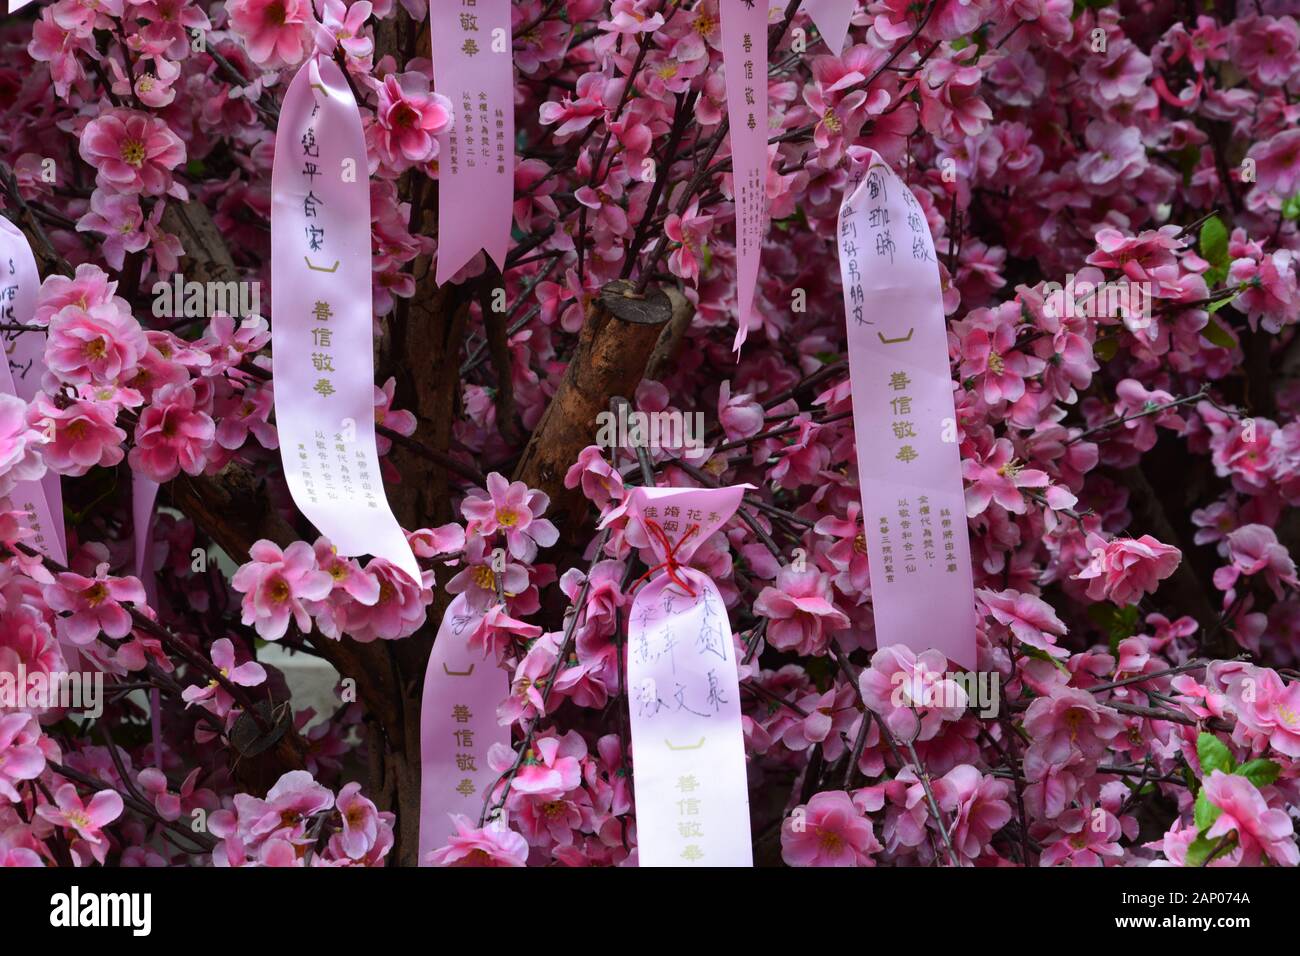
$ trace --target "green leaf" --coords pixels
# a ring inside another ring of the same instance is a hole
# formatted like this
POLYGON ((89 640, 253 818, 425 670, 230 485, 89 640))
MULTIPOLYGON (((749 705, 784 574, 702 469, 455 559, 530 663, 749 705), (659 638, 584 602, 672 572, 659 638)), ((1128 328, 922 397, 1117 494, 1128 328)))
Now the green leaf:
MULTIPOLYGON (((1236 348, 1237 344, 1226 328, 1215 319, 1211 319, 1205 328, 1201 330, 1201 335, 1214 345, 1230 350, 1236 348)), ((1226 299, 1215 303, 1209 309, 1213 312, 1232 301, 1232 299, 1226 299)))
POLYGON ((1215 849, 1218 841, 1212 841, 1205 837, 1199 835, 1188 847, 1185 857, 1185 867, 1200 867, 1215 849))
POLYGON ((1264 758, 1257 758, 1242 764, 1233 773, 1246 777, 1257 787, 1269 785, 1277 779, 1280 773, 1280 764, 1264 758))
POLYGON ((1200 732, 1197 741, 1197 752, 1202 772, 1202 779, 1207 778, 1215 770, 1219 770, 1225 773, 1232 773, 1235 768, 1235 763, 1228 747, 1213 734, 1206 732, 1200 732))
POLYGON ((1194 807, 1194 819, 1198 830, 1204 831, 1213 825, 1222 812, 1221 808, 1209 802, 1203 789, 1198 795, 1194 807))
POLYGON ((1293 220, 1300 218, 1300 192, 1298 192, 1284 201, 1282 205, 1281 212, 1284 219, 1293 220))
POLYGON ((1099 339, 1094 343, 1094 355, 1099 362, 1107 362, 1115 356, 1118 348, 1118 339, 1114 336, 1110 336, 1105 338, 1099 339))
POLYGON ((1211 264, 1216 266, 1228 264, 1228 242, 1229 236, 1225 225, 1217 216, 1213 216, 1202 225, 1199 236, 1199 249, 1201 257, 1211 264))
POLYGON ((1123 640, 1133 635, 1137 631, 1139 614, 1137 606, 1119 607, 1108 602, 1089 606, 1087 613, 1089 618, 1096 626, 1107 633, 1111 654, 1118 653, 1118 644, 1123 640))

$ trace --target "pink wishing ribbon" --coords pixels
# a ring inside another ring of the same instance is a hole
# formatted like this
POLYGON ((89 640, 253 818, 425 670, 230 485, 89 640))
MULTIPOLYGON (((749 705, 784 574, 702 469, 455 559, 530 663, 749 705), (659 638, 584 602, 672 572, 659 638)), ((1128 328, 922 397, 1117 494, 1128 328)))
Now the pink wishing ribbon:
POLYGON ((687 564, 697 548, 732 517, 748 485, 715 489, 631 488, 625 511, 650 543, 657 564, 636 591, 628 615, 627 668, 639 865, 647 867, 752 867, 752 847, 737 662, 727 610, 712 578, 687 564))
POLYGON ((481 249, 503 270, 513 221, 514 151, 514 87, 510 0, 430 0, 431 43, 436 91, 452 101, 454 123, 439 136, 438 172, 439 196, 436 282, 441 285, 452 277, 481 249))
POLYGON ((736 230, 738 329, 733 348, 738 351, 746 339, 752 320, 753 303, 763 240, 767 229, 766 188, 768 169, 768 113, 767 48, 768 0, 720 0, 723 67, 732 158, 732 172, 736 230))
MULTIPOLYGON (((7 219, 0 217, 0 325, 28 325, 34 314, 40 278, 33 254, 24 234, 7 219)), ((60 564, 66 565, 66 530, 64 525, 60 475, 48 470, 39 481, 20 482, 9 495, 14 507, 28 512, 32 546, 60 564)), ((16 396, 26 402, 31 402, 38 392, 45 369, 44 354, 46 335, 43 331, 8 330, 0 334, 8 361, 0 363, 0 391, 16 396)))
POLYGON ((471 651, 467 642, 483 615, 474 611, 463 593, 454 598, 444 615, 427 665, 420 712, 421 782, 419 839, 419 865, 425 866, 428 854, 446 844, 456 830, 450 816, 457 813, 477 822, 486 794, 498 775, 487 765, 487 754, 493 744, 510 745, 510 729, 499 724, 496 718, 497 705, 509 692, 509 678, 492 659, 471 651))
POLYGON ((867 150, 867 162, 851 182, 838 216, 839 253, 846 317, 854 424, 877 645, 903 644, 918 652, 936 647, 959 666, 975 668, 975 613, 970 553, 944 313, 937 259, 924 212, 909 188, 874 151, 867 150))
POLYGON ((382 485, 375 439, 371 241, 371 223, 366 151, 358 108, 340 68, 326 57, 313 56, 297 71, 285 95, 277 128, 272 178, 272 324, 274 399, 281 457, 291 496, 301 511, 344 556, 370 554, 386 559, 420 582, 418 564, 389 505, 382 485))
POLYGON ((856 0, 804 0, 803 7, 813 21, 830 51, 837 56, 842 52, 852 16, 857 4, 856 0))

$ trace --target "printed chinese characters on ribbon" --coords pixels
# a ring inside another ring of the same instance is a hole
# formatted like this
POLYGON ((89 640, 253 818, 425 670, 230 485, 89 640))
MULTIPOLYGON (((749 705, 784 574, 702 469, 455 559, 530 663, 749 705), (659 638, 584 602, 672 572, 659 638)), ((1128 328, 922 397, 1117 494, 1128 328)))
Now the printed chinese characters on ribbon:
POLYGON ((901 643, 919 652, 936 647, 961 667, 975 667, 975 610, 967 526, 946 331, 937 260, 924 213, 910 189, 873 150, 847 192, 839 213, 838 241, 847 329, 855 437, 877 646, 901 643))
POLYGON ((280 453, 293 501, 344 556, 368 553, 388 560, 419 582, 421 577, 415 558, 390 508, 382 485, 375 439, 370 203, 365 148, 358 108, 340 69, 327 58, 314 57, 301 67, 286 92, 278 123, 272 179, 272 316, 274 395, 280 453))
POLYGON ((430 0, 430 25, 436 91, 451 101, 454 115, 452 125, 439 136, 438 173, 438 245, 436 279, 440 285, 451 278, 482 248, 499 268, 504 268, 513 217, 514 151, 514 80, 511 33, 511 8, 509 0, 430 0))
POLYGON ((722 51, 732 165, 732 183, 735 211, 737 306, 738 328, 733 348, 740 350, 752 324, 753 303, 763 242, 767 229, 766 186, 769 163, 768 140, 767 30, 768 10, 766 0, 721 0, 722 51))
POLYGON ((428 854, 445 844, 456 831, 451 816, 458 813, 476 822, 488 792, 497 777, 486 761, 492 744, 510 745, 510 729, 497 723, 497 706, 509 692, 509 679, 492 658, 473 653, 467 642, 483 617, 483 610, 475 610, 465 593, 455 596, 445 613, 426 668, 421 705, 421 804, 419 830, 419 865, 427 865, 428 854))

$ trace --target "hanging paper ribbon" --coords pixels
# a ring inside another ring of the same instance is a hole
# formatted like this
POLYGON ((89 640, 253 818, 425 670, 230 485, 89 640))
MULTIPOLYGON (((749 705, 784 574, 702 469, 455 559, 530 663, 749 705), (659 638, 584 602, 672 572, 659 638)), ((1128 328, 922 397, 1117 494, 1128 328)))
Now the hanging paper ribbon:
POLYGON ((482 617, 462 592, 453 599, 443 618, 426 669, 421 706, 421 783, 419 837, 419 865, 424 866, 429 853, 445 845, 456 829, 449 816, 456 813, 477 821, 487 793, 497 777, 487 764, 487 754, 493 744, 510 745, 510 729, 499 724, 496 718, 497 705, 509 692, 509 679, 493 660, 470 650, 467 642, 482 617))
POLYGON ((917 652, 936 647, 961 667, 975 667, 975 610, 964 497, 940 279, 933 242, 922 208, 908 187, 874 151, 868 150, 866 164, 852 180, 838 217, 838 243, 846 317, 855 434, 877 645, 904 644, 917 652))
POLYGON ((513 218, 514 148, 514 84, 510 0, 480 0, 468 5, 460 0, 430 0, 431 39, 436 91, 452 100, 453 124, 439 136, 437 284, 444 284, 482 248, 500 269, 504 269, 513 218))
POLYGON ((830 51, 837 56, 842 52, 852 15, 857 4, 855 0, 804 0, 803 7, 813 21, 830 51))
POLYGON ((656 563, 636 591, 628 615, 627 669, 639 859, 640 866, 753 866, 737 664, 727 612, 716 585, 706 573, 687 565, 694 551, 735 514, 747 485, 715 489, 633 488, 624 508, 606 517, 606 524, 624 512, 649 542, 656 563))
MULTIPOLYGON (((34 313, 40 278, 32 251, 23 233, 7 219, 0 217, 0 325, 20 326, 29 324, 34 313)), ((28 512, 33 547, 64 566, 67 562, 60 475, 48 470, 40 480, 19 483, 9 496, 14 507, 28 512)), ((0 334, 8 361, 0 363, 0 390, 29 402, 38 394, 45 367, 44 356, 46 336, 45 332, 10 329, 0 334)))
POLYGON ((766 185, 768 170, 767 0, 721 0, 722 53, 732 160, 733 197, 735 210, 738 329, 733 347, 738 351, 744 343, 750 327, 762 245, 767 228, 766 185))
POLYGON ((272 172, 272 321, 274 401, 281 458, 291 495, 299 508, 344 556, 368 553, 386 559, 420 582, 418 565, 383 491, 375 440, 370 199, 365 145, 357 106, 340 68, 327 58, 314 56, 294 75, 281 106, 272 172))

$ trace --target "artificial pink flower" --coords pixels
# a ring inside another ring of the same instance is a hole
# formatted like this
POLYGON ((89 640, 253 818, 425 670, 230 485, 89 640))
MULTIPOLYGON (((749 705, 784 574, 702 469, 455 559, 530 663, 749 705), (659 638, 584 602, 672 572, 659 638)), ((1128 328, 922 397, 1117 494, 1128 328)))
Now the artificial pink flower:
POLYGON ((1124 722, 1116 712, 1097 701, 1094 695, 1084 690, 1056 686, 1049 695, 1035 698, 1024 715, 1024 728, 1033 740, 1031 750, 1053 764, 1064 765, 1074 752, 1088 759, 1097 759, 1104 753, 1109 741, 1124 729, 1124 722))
POLYGON ((452 104, 446 97, 430 90, 428 76, 417 71, 398 74, 388 74, 379 88, 375 125, 375 143, 382 159, 397 172, 432 161, 438 154, 437 136, 452 123, 452 104))
POLYGON ((132 628, 132 617, 121 601, 143 606, 147 602, 143 586, 137 577, 116 577, 108 574, 108 563, 102 563, 96 569, 94 578, 71 572, 59 573, 51 584, 44 589, 44 597, 51 610, 70 615, 57 618, 59 636, 79 645, 88 645, 102 633, 111 638, 120 639, 128 635, 132 628))
POLYGON ((1085 543, 1093 557, 1074 578, 1089 581, 1087 593, 1090 600, 1109 600, 1120 605, 1134 604, 1145 594, 1155 591, 1159 582, 1173 574, 1183 556, 1177 548, 1163 544, 1148 534, 1137 538, 1117 538, 1107 541, 1100 535, 1089 532, 1085 543))
POLYGON ((296 65, 302 61, 311 47, 315 19, 310 0, 230 0, 227 6, 232 31, 243 40, 249 57, 260 66, 269 70, 296 65))
POLYGON ((12 395, 0 393, 0 500, 8 495, 18 482, 37 480, 45 473, 45 464, 40 454, 42 437, 40 432, 29 426, 26 420, 27 406, 22 400, 12 395))
POLYGON ((1248 524, 1234 530, 1226 536, 1230 564, 1215 570, 1214 585, 1225 592, 1234 588, 1240 576, 1251 576, 1262 573, 1267 584, 1277 598, 1282 599, 1284 584, 1293 588, 1300 587, 1295 563, 1286 547, 1279 542, 1273 529, 1261 524, 1248 524))
POLYGON ((51 319, 45 357, 47 367, 58 379, 71 384, 122 384, 128 380, 148 348, 148 341, 138 322, 125 310, 119 309, 115 298, 112 302, 91 305, 87 308, 68 306, 61 309, 51 319))
POLYGON ((965 492, 968 517, 974 518, 984 513, 992 502, 1014 514, 1024 514, 1028 507, 1019 488, 1046 488, 1050 482, 1047 474, 1039 469, 1026 468, 1020 460, 1013 457, 1013 446, 1007 438, 998 438, 988 456, 978 459, 962 458, 962 477, 969 483, 965 492))
POLYGON ((538 547, 548 547, 558 541, 558 531, 551 522, 542 518, 549 504, 549 497, 543 492, 530 490, 523 482, 509 482, 496 471, 487 476, 487 490, 485 495, 480 489, 473 489, 462 502, 462 512, 467 521, 466 534, 490 535, 499 531, 505 533, 509 554, 522 561, 530 562, 535 558, 538 547))
POLYGON ((311 631, 311 618, 303 601, 322 601, 334 587, 330 574, 318 568, 312 547, 305 542, 296 541, 283 551, 271 541, 259 540, 249 549, 250 561, 237 570, 231 581, 233 587, 244 594, 242 623, 255 627, 260 637, 266 640, 279 640, 286 632, 291 617, 304 633, 311 631))
POLYGON ((781 833, 782 859, 790 866, 862 867, 876 865, 872 855, 884 849, 875 836, 870 820, 861 814, 845 791, 823 791, 814 795, 805 807, 799 808, 783 821, 781 833))
POLYGON ((1069 657, 1068 651, 1056 645, 1055 638, 1066 635, 1066 628, 1051 606, 1040 598, 1011 589, 998 592, 982 588, 976 591, 977 598, 997 622, 1009 628, 1012 634, 1023 643, 1058 658, 1069 657))
POLYGON ((124 806, 122 798, 116 791, 109 789, 100 790, 85 804, 72 783, 65 783, 55 791, 55 805, 44 803, 36 808, 36 813, 44 820, 72 831, 83 841, 90 846, 95 859, 102 864, 107 850, 106 838, 101 829, 116 820, 122 815, 124 806))
POLYGON ((828 632, 850 626, 849 618, 834 605, 830 580, 825 573, 811 567, 799 572, 792 567, 784 567, 778 575, 775 587, 765 587, 754 602, 754 612, 768 619, 767 640, 776 648, 802 654, 819 654, 823 652, 830 637, 828 632))
POLYGON ((1300 865, 1300 849, 1296 845, 1292 821, 1284 809, 1270 807, 1256 786, 1246 777, 1214 770, 1203 783, 1203 791, 1208 802, 1222 811, 1206 833, 1207 839, 1213 841, 1233 833, 1245 853, 1247 865, 1254 865, 1264 855, 1277 865, 1293 867, 1300 865))
POLYGON ((181 470, 190 475, 198 475, 203 471, 215 441, 216 426, 208 413, 201 405, 195 387, 186 383, 165 385, 154 393, 151 404, 141 412, 135 435, 135 446, 128 455, 130 466, 157 482, 171 481, 181 470))
POLYGON ((522 867, 526 865, 529 850, 527 842, 520 834, 502 825, 491 823, 481 828, 473 826, 467 817, 453 814, 451 818, 457 832, 449 839, 448 844, 430 853, 427 861, 430 865, 442 867, 522 867))
POLYGON ((113 467, 123 460, 125 452, 122 446, 127 434, 115 425, 117 409, 110 404, 75 399, 61 408, 42 394, 36 397, 28 412, 28 421, 33 427, 41 430, 49 440, 41 447, 41 454, 48 466, 62 475, 73 476, 85 475, 92 467, 113 467))
POLYGON ((350 782, 339 791, 335 806, 342 820, 339 846, 351 859, 362 859, 379 840, 380 822, 378 810, 372 802, 360 793, 361 783, 350 782))
MULTIPOLYGON (((370 642, 377 639, 392 640, 406 637, 415 632, 425 620, 425 609, 431 598, 431 594, 395 565, 383 558, 374 558, 367 564, 364 573, 377 583, 377 593, 373 601, 366 603, 359 600, 349 600, 342 610, 339 625, 343 633, 360 642, 370 642)), ((369 597, 368 589, 362 596, 369 597)))
POLYGON ((968 859, 975 860, 983 854, 994 834, 1009 822, 1012 816, 1011 806, 1007 798, 1011 790, 1009 782, 979 772, 976 768, 965 763, 952 769, 939 780, 935 788, 940 809, 948 815, 950 840, 956 852, 968 859))
POLYGON ((34 717, 25 713, 15 712, 11 713, 0 713, 0 797, 11 803, 20 803, 23 798, 16 788, 17 784, 40 777, 46 767, 46 755, 41 746, 41 729, 34 717))
POLYGON ((92 120, 81 133, 80 156, 97 171, 96 184, 107 189, 149 196, 171 195, 183 201, 189 196, 183 186, 173 180, 171 171, 187 161, 185 143, 162 118, 143 112, 114 108, 92 120))
MULTIPOLYGON (((226 638, 220 638, 213 642, 210 651, 210 658, 225 679, 236 686, 253 687, 264 683, 267 677, 265 669, 255 661, 250 660, 237 665, 233 642, 226 638)), ((215 703, 210 709, 222 716, 229 712, 234 703, 228 692, 215 678, 202 685, 193 685, 183 689, 182 696, 187 705, 211 700, 215 703)))
POLYGON ((964 689, 947 675, 947 660, 942 652, 931 649, 918 655, 904 644, 881 647, 873 654, 870 666, 860 672, 858 680, 859 691, 866 707, 883 718, 891 733, 903 741, 928 741, 939 733, 944 723, 959 720, 964 714, 970 700, 964 689))

